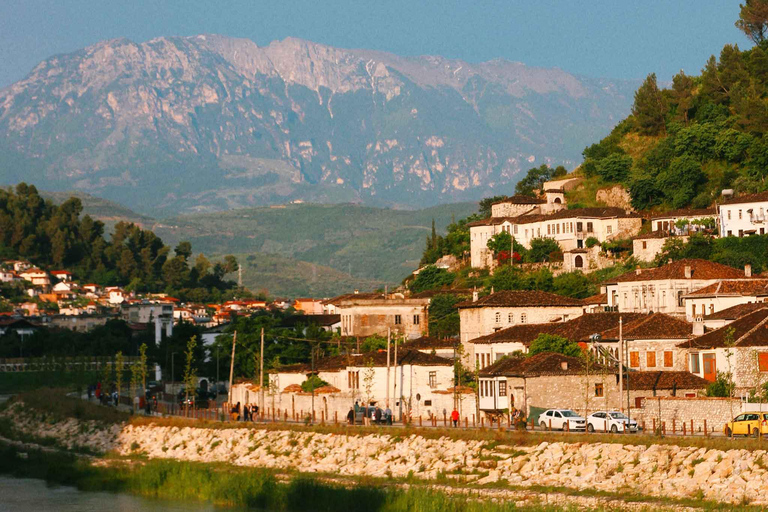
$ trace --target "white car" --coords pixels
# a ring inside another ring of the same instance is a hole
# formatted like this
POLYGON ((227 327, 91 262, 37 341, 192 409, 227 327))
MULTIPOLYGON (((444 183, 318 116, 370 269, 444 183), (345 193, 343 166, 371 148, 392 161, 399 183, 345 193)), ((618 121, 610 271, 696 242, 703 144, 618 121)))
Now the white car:
POLYGON ((638 428, 638 423, 634 420, 630 420, 627 416, 620 412, 616 411, 598 411, 587 416, 587 429, 589 432, 600 431, 616 433, 621 432, 637 432, 638 428))
POLYGON ((586 420, 573 411, 568 409, 549 409, 539 416, 539 425, 544 430, 553 429, 565 430, 566 428, 571 431, 576 430, 585 430, 586 420))

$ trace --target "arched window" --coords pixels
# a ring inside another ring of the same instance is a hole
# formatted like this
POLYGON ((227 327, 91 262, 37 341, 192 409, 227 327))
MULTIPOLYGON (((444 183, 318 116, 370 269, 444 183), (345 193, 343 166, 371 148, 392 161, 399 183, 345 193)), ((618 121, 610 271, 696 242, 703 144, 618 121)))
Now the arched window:
POLYGON ((557 196, 554 200, 554 203, 557 204, 561 204, 561 199, 558 197, 557 196))
POLYGON ((581 255, 577 255, 574 260, 574 266, 577 268, 583 268, 583 259, 581 255))

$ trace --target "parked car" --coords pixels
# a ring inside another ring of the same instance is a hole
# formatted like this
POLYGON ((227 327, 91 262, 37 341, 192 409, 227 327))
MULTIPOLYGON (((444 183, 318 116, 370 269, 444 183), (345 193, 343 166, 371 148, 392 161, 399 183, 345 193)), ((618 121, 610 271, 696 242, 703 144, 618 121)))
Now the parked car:
POLYGON ((768 434, 768 412, 747 412, 739 415, 730 422, 727 423, 724 428, 724 433, 726 436, 737 435, 742 435, 746 436, 751 435, 755 437, 768 434))
POLYGON ((575 412, 568 409, 549 409, 539 416, 539 423, 542 429, 554 429, 565 430, 567 425, 568 430, 585 430, 586 420, 575 412))
POLYGON ((638 423, 634 420, 632 420, 622 413, 617 411, 598 411, 587 416, 587 429, 589 432, 600 431, 616 433, 619 432, 638 432, 638 423))

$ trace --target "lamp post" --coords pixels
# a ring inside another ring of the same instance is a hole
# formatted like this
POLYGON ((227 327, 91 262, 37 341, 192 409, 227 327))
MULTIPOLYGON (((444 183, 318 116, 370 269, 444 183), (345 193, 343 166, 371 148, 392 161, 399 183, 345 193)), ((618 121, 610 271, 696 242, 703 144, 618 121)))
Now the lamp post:
POLYGON ((174 356, 179 352, 173 352, 171 355, 171 367, 171 379, 172 389, 173 391, 173 386, 175 383, 174 363, 174 356))

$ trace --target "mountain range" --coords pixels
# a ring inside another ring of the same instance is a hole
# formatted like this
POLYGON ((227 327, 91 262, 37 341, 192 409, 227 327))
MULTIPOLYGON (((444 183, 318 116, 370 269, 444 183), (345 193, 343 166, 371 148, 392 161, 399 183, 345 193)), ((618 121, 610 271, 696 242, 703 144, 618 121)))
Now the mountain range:
POLYGON ((340 49, 293 38, 260 47, 250 40, 210 35, 165 37, 138 44, 125 39, 111 40, 40 62, 26 78, 0 91, 0 185, 28 181, 45 190, 78 190, 117 201, 139 212, 157 217, 302 201, 318 203, 356 202, 369 205, 409 208, 477 199, 485 195, 507 193, 526 169, 545 163, 575 167, 585 145, 604 136, 629 110, 637 82, 579 77, 557 69, 535 68, 506 60, 472 63, 432 56, 406 57, 376 51, 340 49))

